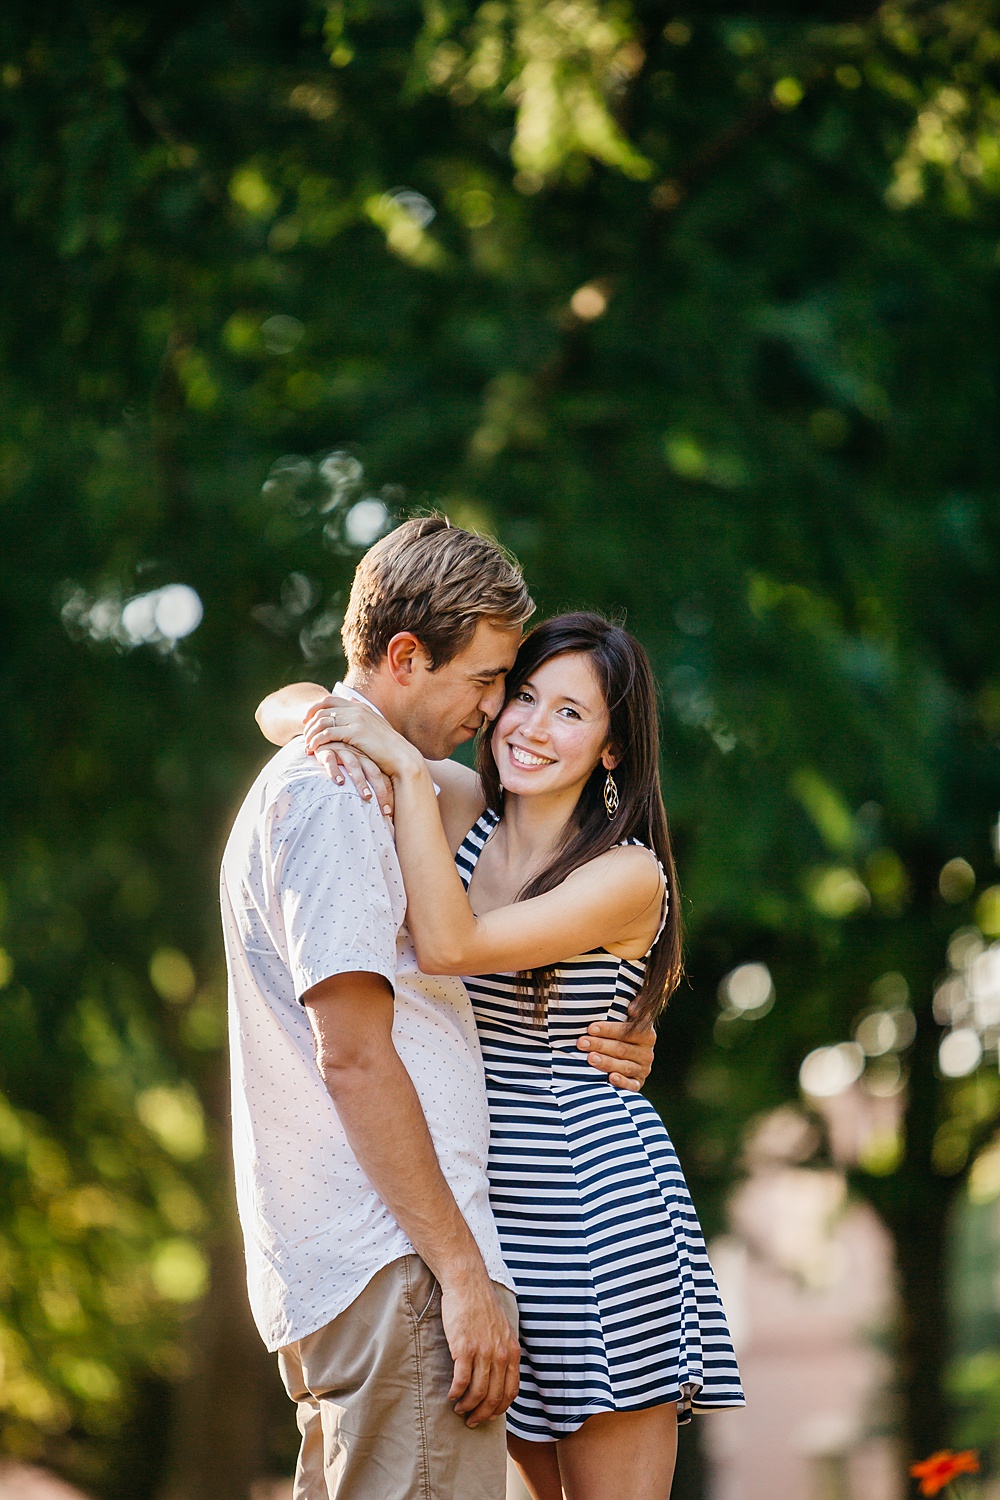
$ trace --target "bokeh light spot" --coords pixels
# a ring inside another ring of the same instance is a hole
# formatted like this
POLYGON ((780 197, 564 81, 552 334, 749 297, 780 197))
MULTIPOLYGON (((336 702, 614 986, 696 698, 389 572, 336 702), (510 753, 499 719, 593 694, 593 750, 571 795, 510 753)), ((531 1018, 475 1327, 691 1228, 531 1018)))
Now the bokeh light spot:
POLYGON ((366 547, 371 545, 385 529, 389 520, 388 512, 382 501, 372 497, 360 499, 347 513, 344 523, 344 530, 347 541, 352 545, 358 547, 366 547))
POLYGON ((956 904, 968 898, 973 892, 976 882, 975 872, 969 862, 962 858, 958 857, 950 860, 942 867, 938 879, 938 885, 941 896, 951 904, 956 904))
POLYGON ((173 584, 149 593, 133 597, 122 607, 120 615, 120 628, 126 643, 132 645, 164 643, 171 645, 193 633, 204 618, 202 602, 196 591, 187 584, 173 584))
POLYGON ((878 1011, 865 1016, 858 1024, 855 1030, 855 1040, 868 1057, 879 1057, 891 1051, 895 1046, 897 1034, 895 1022, 890 1012, 878 1011))
POLYGON ((940 1070, 945 1077, 958 1078, 966 1076, 974 1071, 978 1066, 982 1057, 982 1044, 978 1033, 970 1027, 961 1027, 949 1033, 943 1037, 939 1047, 938 1059, 940 1070))
POLYGON ((188 1161, 195 1160, 203 1154, 206 1146, 204 1116, 195 1092, 188 1083, 177 1086, 156 1086, 141 1093, 136 1102, 136 1110, 141 1121, 169 1154, 180 1160, 188 1161))
POLYGON ((238 169, 230 179, 229 192, 231 199, 253 217, 265 220, 272 217, 278 206, 279 199, 258 168, 248 165, 238 169))
POLYGON ((436 210, 432 204, 423 194, 409 188, 394 188, 385 195, 402 209, 422 229, 427 227, 436 217, 436 210))
POLYGON ((869 893, 855 871, 845 866, 832 866, 817 873, 811 884, 810 894, 814 905, 821 914, 835 920, 843 919, 868 909, 870 902, 869 893))
POLYGON ((301 341, 305 332, 303 324, 296 318, 288 315, 277 314, 265 320, 260 329, 261 338, 266 348, 271 352, 279 356, 288 354, 294 350, 301 341))
POLYGON ((198 595, 187 583, 172 583, 167 588, 161 588, 153 610, 153 621, 164 640, 182 640, 200 625, 203 611, 198 595))
POLYGON ((947 952, 948 962, 955 971, 963 971, 984 951, 985 946, 980 931, 974 927, 963 927, 953 933, 948 945, 947 952))
POLYGON ((766 965, 760 962, 750 962, 738 966, 725 977, 720 986, 720 997, 729 1010, 752 1020, 763 1015, 773 1006, 774 992, 771 974, 766 965))
POLYGON ((608 308, 608 296, 597 284, 589 283, 578 288, 573 294, 570 300, 570 307, 575 316, 585 321, 591 321, 601 317, 608 308))
POLYGON ((462 193, 459 199, 459 213, 466 226, 471 229, 480 229, 491 223, 495 215, 494 203, 490 194, 484 190, 472 188, 462 193))
POLYGON ((206 1260, 198 1246, 186 1238, 178 1237, 163 1242, 154 1250, 150 1263, 150 1273, 156 1291, 166 1300, 182 1303, 197 1301, 204 1293, 208 1284, 208 1268, 206 1260))
POLYGON ((73 1358, 62 1363, 61 1372, 68 1388, 85 1400, 110 1403, 120 1395, 120 1384, 114 1372, 103 1362, 90 1358, 73 1358))
POLYGON ((978 1155, 970 1168, 967 1188, 969 1200, 975 1204, 981 1205, 994 1201, 1000 1194, 1000 1143, 994 1142, 978 1155))
POLYGON ((195 973, 187 957, 176 948, 162 947, 153 954, 149 966, 149 976, 154 989, 165 1000, 173 1004, 179 1004, 189 1000, 194 993, 196 982, 195 973))
POLYGON ((772 97, 777 107, 787 110, 793 109, 800 103, 804 96, 804 87, 796 77, 786 76, 775 83, 772 92, 772 97))
POLYGON ((831 1046, 818 1048, 808 1054, 801 1064, 799 1076, 800 1085, 805 1093, 818 1098, 833 1097, 846 1091, 859 1079, 864 1068, 865 1056, 860 1046, 855 1043, 841 1043, 831 1046))
POLYGON ((989 937, 1000 937, 1000 885, 995 885, 984 890, 977 901, 975 911, 976 921, 981 931, 989 937))

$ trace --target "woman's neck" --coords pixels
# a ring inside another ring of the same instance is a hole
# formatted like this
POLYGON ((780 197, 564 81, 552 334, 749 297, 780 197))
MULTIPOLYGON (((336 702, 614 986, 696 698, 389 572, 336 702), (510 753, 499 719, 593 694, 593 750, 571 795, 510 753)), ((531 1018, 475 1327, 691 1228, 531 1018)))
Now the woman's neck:
POLYGON ((547 865, 564 840, 567 829, 575 810, 579 794, 566 795, 522 797, 508 793, 505 797, 501 821, 496 833, 505 857, 505 863, 517 870, 535 872, 547 865))

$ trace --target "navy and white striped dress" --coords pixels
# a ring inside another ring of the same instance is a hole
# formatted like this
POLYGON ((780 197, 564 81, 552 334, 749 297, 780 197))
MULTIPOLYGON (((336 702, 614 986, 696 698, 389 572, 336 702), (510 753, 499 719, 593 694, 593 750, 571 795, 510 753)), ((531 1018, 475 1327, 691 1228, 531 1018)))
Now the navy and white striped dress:
MULTIPOLYGON (((644 979, 645 960, 623 960, 600 948, 557 966, 558 999, 549 1002, 546 1023, 537 1027, 511 973, 466 977, 482 1045, 491 1120, 489 1168, 491 1201, 506 1262, 516 1282, 522 1352, 520 1392, 507 1414, 508 1430, 527 1440, 552 1441, 574 1431, 592 1414, 676 1402, 681 1423, 693 1412, 743 1405, 743 1394, 726 1318, 687 1185, 666 1129, 650 1103, 640 1094, 617 1090, 589 1064, 575 1042, 593 1020, 623 1020, 644 979)), ((500 819, 490 810, 479 819, 458 850, 456 862, 466 890, 482 849, 500 819)))

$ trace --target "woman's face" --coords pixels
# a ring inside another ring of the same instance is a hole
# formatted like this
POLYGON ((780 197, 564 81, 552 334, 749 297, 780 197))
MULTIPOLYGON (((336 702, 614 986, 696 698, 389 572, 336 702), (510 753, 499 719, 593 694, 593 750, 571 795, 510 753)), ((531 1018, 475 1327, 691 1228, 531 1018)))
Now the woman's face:
POLYGON ((502 710, 491 737, 491 747, 504 789, 521 797, 582 788, 601 759, 610 768, 614 761, 608 744, 609 716, 603 692, 587 654, 572 652, 550 658, 533 672, 502 710))

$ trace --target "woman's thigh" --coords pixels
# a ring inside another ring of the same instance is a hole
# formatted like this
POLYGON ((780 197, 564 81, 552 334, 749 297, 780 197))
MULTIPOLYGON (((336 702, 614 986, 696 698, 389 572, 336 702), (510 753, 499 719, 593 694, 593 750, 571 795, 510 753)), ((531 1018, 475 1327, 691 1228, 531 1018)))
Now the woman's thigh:
POLYGON ((640 1411, 601 1413, 587 1419, 578 1430, 556 1443, 560 1477, 565 1500, 669 1500, 677 1448, 677 1407, 671 1402, 640 1411))
POLYGON ((533 1500, 564 1500, 558 1460, 556 1442, 529 1442, 508 1432, 507 1437, 508 1450, 533 1500))

